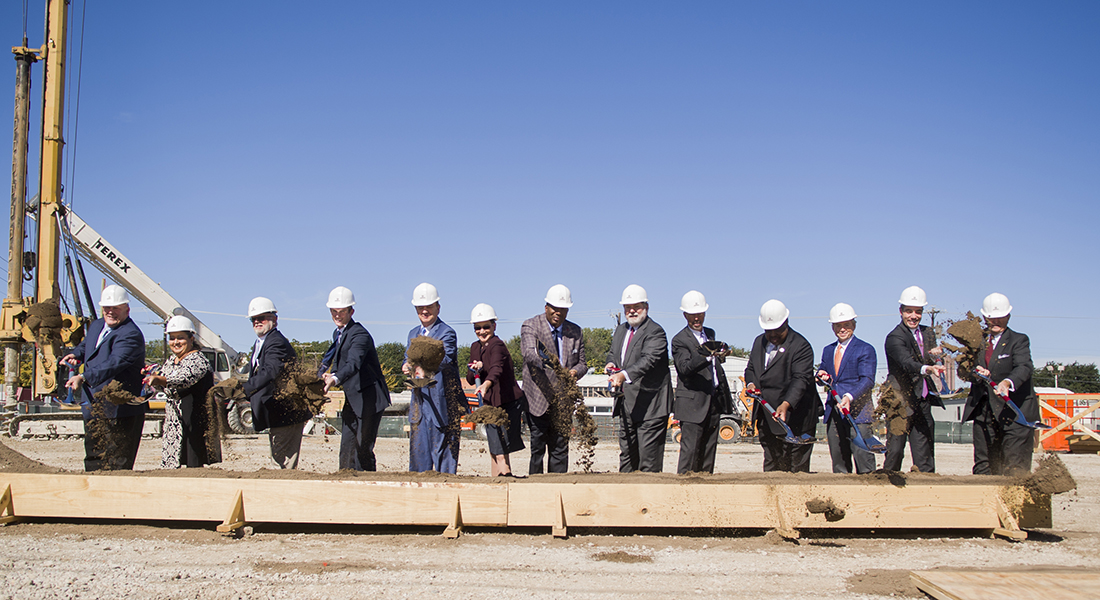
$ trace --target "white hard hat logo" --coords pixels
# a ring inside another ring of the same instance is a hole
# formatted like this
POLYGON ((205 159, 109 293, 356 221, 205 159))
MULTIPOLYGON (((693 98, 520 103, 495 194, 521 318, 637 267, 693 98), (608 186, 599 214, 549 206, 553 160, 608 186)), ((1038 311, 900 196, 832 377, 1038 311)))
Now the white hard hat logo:
POLYGON ((326 306, 331 309, 346 308, 355 305, 355 299, 353 294, 350 289, 342 286, 338 286, 331 291, 326 306))
POLYGON ((623 292, 620 304, 627 305, 648 302, 646 290, 640 286, 635 284, 631 284, 626 287, 623 292))
POLYGON ((988 318, 1001 318, 1009 315, 1012 309, 1008 299, 1005 295, 998 293, 992 293, 985 298, 982 305, 981 314, 988 318))
POLYGON ((413 296, 411 303, 415 306, 427 306, 435 303, 440 300, 436 287, 429 283, 421 283, 414 289, 413 296))
POLYGON ((561 284, 558 284, 551 287, 548 291, 545 300, 546 303, 558 308, 569 308, 572 306, 571 293, 567 287, 561 284))

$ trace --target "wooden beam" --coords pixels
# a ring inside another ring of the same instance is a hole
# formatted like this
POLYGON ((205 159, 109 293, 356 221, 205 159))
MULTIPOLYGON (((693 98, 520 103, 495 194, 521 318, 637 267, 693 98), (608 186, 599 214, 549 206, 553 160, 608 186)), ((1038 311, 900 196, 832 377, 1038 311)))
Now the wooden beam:
POLYGON ((922 591, 939 600, 1015 600, 1021 598, 1053 598, 1059 600, 1089 600, 1100 597, 1100 574, 1084 569, 1064 570, 979 571, 949 571, 945 570, 910 572, 911 581, 922 591))
POLYGON ((238 528, 242 527, 246 524, 243 499, 243 490, 237 490, 234 502, 231 505, 228 514, 222 523, 216 529, 218 533, 229 534, 234 533, 238 528))
POLYGON ((790 520, 787 515, 780 497, 777 493, 775 499, 775 503, 777 523, 775 530, 780 536, 786 539, 798 539, 800 536, 799 532, 790 526, 790 520))
POLYGON ((993 534, 1016 541, 1022 541, 1027 539, 1027 533, 1021 530, 1019 526, 1018 521, 1005 504, 1000 497, 996 498, 994 507, 997 511, 998 517, 1001 523, 1001 527, 993 529, 993 534))
POLYGON ((15 514, 11 488, 9 483, 0 497, 0 525, 4 525, 19 520, 15 514))

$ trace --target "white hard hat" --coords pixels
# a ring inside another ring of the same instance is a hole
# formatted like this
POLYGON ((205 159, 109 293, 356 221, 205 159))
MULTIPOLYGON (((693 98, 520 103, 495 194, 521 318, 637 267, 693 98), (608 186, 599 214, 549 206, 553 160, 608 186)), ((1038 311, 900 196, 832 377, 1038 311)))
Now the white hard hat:
POLYGON ((829 315, 829 323, 841 323, 855 319, 857 316, 852 306, 845 303, 839 303, 831 308, 829 315))
POLYGON ((436 287, 428 283, 421 283, 414 289, 413 296, 411 303, 415 306, 428 306, 440 301, 436 287))
POLYGON ((631 284, 626 287, 623 292, 620 304, 627 305, 648 302, 646 290, 640 286, 635 284, 631 284))
POLYGON ((129 297, 125 289, 118 285, 109 285, 102 290, 100 303, 98 304, 102 307, 111 307, 129 304, 129 297))
POLYGON ((710 306, 706 302, 704 295, 700 292, 693 290, 688 292, 682 297, 681 306, 682 311, 689 314, 697 314, 706 312, 710 306))
POLYGON ((899 304, 906 306, 922 307, 927 305, 927 301, 925 291, 921 288, 917 286, 910 286, 903 291, 899 300, 899 304))
POLYGON ((342 286, 338 286, 331 291, 326 306, 331 309, 337 309, 349 307, 355 304, 354 296, 350 289, 342 286))
POLYGON ((480 303, 475 306, 472 311, 470 320, 471 324, 489 321, 496 320, 497 316, 492 306, 484 303, 480 303))
POLYGON ((759 323, 764 330, 772 330, 780 328, 787 320, 790 314, 784 303, 776 299, 771 299, 763 304, 760 310, 759 323))
POLYGON ((248 309, 248 316, 249 318, 268 313, 277 313, 277 310, 273 302, 269 299, 265 297, 256 297, 249 302, 248 309))
POLYGON ((981 314, 988 318, 1001 318, 1009 315, 1012 309, 1008 299, 1005 295, 998 293, 992 293, 983 300, 981 314))
POLYGON ((193 322, 187 317, 181 315, 177 315, 170 318, 167 323, 165 329, 166 333, 185 332, 196 333, 193 322))
POLYGON ((569 308, 573 305, 570 290, 562 284, 558 284, 551 287, 548 291, 545 300, 546 303, 558 308, 569 308))

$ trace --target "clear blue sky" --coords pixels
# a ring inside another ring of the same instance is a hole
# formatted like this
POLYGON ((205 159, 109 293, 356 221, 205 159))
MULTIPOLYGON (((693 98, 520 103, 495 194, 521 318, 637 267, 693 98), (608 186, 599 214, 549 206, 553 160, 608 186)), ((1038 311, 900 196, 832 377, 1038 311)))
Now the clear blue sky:
MULTIPOLYGON (((691 288, 703 291, 711 306, 707 321, 724 341, 747 347, 760 332, 755 316, 764 300, 781 298, 817 352, 833 338, 824 316, 835 302, 849 302, 861 316, 856 334, 878 346, 897 321, 897 296, 906 285, 920 285, 946 317, 959 317, 993 290, 1007 294, 1015 307, 1012 327, 1031 335, 1035 361, 1100 361, 1096 233, 1100 190, 1100 2, 201 2, 87 2, 82 58, 78 31, 70 73, 80 67, 79 137, 69 132, 69 198, 80 215, 191 310, 242 315, 252 296, 269 295, 280 309, 282 331, 297 340, 325 340, 331 331, 324 299, 334 285, 348 285, 357 295, 356 315, 380 342, 402 341, 415 320, 410 291, 423 280, 439 286, 444 318, 470 343, 469 311, 479 301, 496 307, 504 339, 518 333, 520 321, 541 311, 547 287, 562 282, 574 291, 571 319, 586 327, 609 327, 623 287, 635 282, 649 289, 652 316, 672 334, 684 326, 678 299, 691 288)), ((200 315, 238 349, 251 345, 252 333, 243 316, 200 315)), ((8 2, 0 18, 5 39, 17 46, 22 30, 21 3, 8 2)), ((30 44, 41 45, 43 1, 31 0, 30 44)), ((137 321, 153 321, 152 313, 135 310, 137 321)), ((77 30, 84 2, 73 2, 77 30)), ((7 93, 0 114, 13 114, 7 93)))

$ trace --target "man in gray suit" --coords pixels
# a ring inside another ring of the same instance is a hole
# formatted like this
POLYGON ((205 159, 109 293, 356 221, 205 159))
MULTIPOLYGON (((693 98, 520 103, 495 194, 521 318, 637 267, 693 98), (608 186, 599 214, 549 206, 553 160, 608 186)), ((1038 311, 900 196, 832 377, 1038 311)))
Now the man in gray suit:
POLYGON ((703 325, 708 305, 703 294, 693 290, 683 295, 681 307, 688 325, 673 337, 671 344, 673 360, 678 375, 673 409, 681 428, 680 448, 677 473, 700 472, 713 473, 714 469, 721 415, 732 412, 732 398, 722 364, 725 354, 715 355, 703 350, 703 343, 716 341, 714 330, 703 325))
POLYGON ((524 321, 519 331, 519 346, 523 356, 523 395, 527 397, 527 427, 531 432, 531 463, 528 474, 542 473, 544 456, 548 447, 551 452, 545 468, 548 473, 566 473, 569 469, 569 441, 556 430, 550 416, 550 403, 558 378, 553 369, 543 365, 538 350, 539 341, 548 352, 555 353, 562 366, 574 377, 579 378, 589 371, 584 354, 584 335, 578 325, 565 319, 574 300, 565 285, 557 284, 546 292, 545 314, 536 315, 524 321))
POLYGON ((608 384, 622 390, 615 402, 613 416, 620 416, 620 472, 646 471, 660 473, 663 469, 663 457, 667 426, 673 395, 669 366, 667 340, 665 332, 659 324, 648 318, 648 303, 646 291, 642 287, 631 284, 624 290, 621 301, 627 322, 619 325, 614 334, 606 368, 611 372, 608 384))

